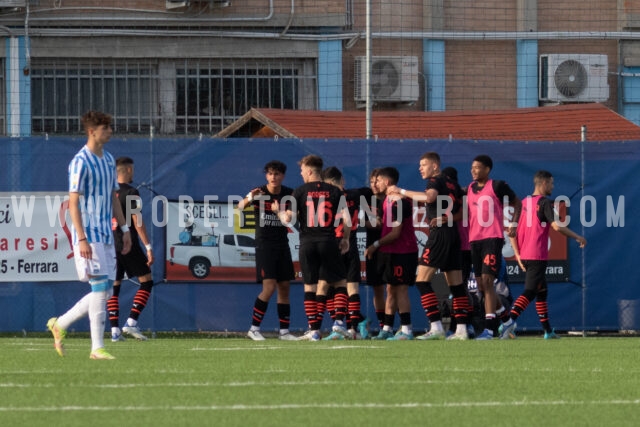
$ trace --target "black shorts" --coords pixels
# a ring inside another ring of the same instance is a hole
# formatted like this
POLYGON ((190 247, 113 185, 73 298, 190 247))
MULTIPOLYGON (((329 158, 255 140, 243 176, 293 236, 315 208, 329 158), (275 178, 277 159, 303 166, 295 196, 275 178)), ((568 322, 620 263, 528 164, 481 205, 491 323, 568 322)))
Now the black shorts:
POLYGON ((504 238, 490 238, 472 242, 470 244, 473 269, 477 276, 477 272, 481 272, 481 274, 490 274, 497 278, 501 266, 502 256, 502 248, 504 244, 504 238))
POLYGON ((351 241, 350 246, 348 253, 342 255, 342 260, 345 267, 346 274, 346 278, 347 282, 352 283, 360 283, 361 279, 361 264, 358 250, 357 245, 351 245, 351 241))
POLYGON ((138 242, 133 242, 131 246, 130 252, 124 255, 119 252, 116 252, 117 266, 116 277, 116 281, 122 281, 126 272, 128 278, 140 277, 151 273, 149 266, 147 264, 148 260, 145 252, 143 252, 142 248, 138 242))
POLYGON ((415 284, 416 275, 416 271, 418 263, 418 252, 400 254, 380 252, 378 256, 378 264, 379 272, 384 282, 390 285, 406 285, 411 286, 415 284))
POLYGON ((304 284, 317 284, 319 280, 324 280, 330 283, 338 282, 345 279, 346 275, 345 267, 342 261, 339 247, 337 242, 334 238, 322 241, 301 242, 299 250, 299 260, 304 284))
POLYGON ((546 274, 546 270, 548 262, 545 260, 522 260, 523 263, 526 269, 525 276, 525 282, 524 289, 536 291, 545 289, 547 287, 546 274))
POLYGON ((262 245, 256 248, 256 282, 261 284, 264 279, 274 279, 278 282, 295 280, 295 273, 289 246, 276 246, 262 245))
POLYGON ((460 238, 456 227, 438 227, 432 228, 419 261, 419 265, 437 268, 444 272, 461 270, 461 261, 460 238))
POLYGON ((381 274, 378 268, 378 259, 379 251, 375 251, 371 257, 366 259, 366 284, 369 286, 380 286, 384 284, 381 274))

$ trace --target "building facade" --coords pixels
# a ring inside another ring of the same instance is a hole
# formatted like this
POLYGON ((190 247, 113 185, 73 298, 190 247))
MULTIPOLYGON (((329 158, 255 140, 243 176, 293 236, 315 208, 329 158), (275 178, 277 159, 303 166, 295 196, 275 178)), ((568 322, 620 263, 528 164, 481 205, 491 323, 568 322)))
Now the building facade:
POLYGON ((113 114, 115 131, 120 134, 154 134, 187 136, 215 134, 253 107, 270 108, 343 111, 363 108, 369 93, 375 110, 404 111, 497 110, 572 102, 601 102, 640 125, 640 3, 621 0, 405 0, 397 2, 371 0, 369 21, 364 0, 188 0, 0 0, 0 32, 6 43, 0 43, 0 134, 11 136, 80 133, 79 115, 93 107, 113 114), (370 48, 371 69, 366 65, 367 44, 370 48))

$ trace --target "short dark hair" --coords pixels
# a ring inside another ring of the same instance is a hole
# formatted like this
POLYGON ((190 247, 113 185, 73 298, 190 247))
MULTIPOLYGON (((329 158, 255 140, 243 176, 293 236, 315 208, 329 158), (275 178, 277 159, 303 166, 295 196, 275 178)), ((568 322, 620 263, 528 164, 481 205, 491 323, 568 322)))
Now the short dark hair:
POLYGON ((458 182, 458 171, 453 167, 447 167, 443 169, 442 169, 441 173, 446 176, 452 180, 456 182, 458 182))
POLYGON ((98 111, 90 110, 81 117, 81 122, 86 133, 89 128, 93 127, 104 126, 110 126, 112 119, 109 114, 103 113, 98 111))
POLYGON ((377 176, 381 176, 386 178, 390 180, 391 185, 394 185, 398 183, 399 179, 399 170, 394 167, 385 167, 379 169, 378 174, 377 176))
POLYGON ((369 180, 370 179, 377 177, 378 174, 380 170, 380 168, 375 168, 370 172, 369 176, 369 180))
POLYGON ((116 159, 116 166, 121 166, 132 165, 134 164, 134 160, 132 158, 128 157, 120 157, 116 159))
POLYGON ((476 161, 481 163, 490 169, 494 168, 493 167, 493 161, 488 155, 482 154, 477 156, 473 159, 474 163, 476 161))
POLYGON ((544 181, 547 181, 554 177, 553 176, 549 171, 544 170, 540 170, 535 173, 534 178, 533 180, 535 185, 537 185, 544 181))
POLYGON ((323 181, 330 181, 335 183, 339 183, 341 180, 343 176, 342 172, 336 167, 335 166, 331 166, 324 169, 321 174, 321 177, 323 181))
POLYGON ((271 170, 274 170, 283 174, 283 175, 286 174, 287 166, 282 162, 277 160, 273 160, 269 162, 264 166, 264 173, 268 173, 270 169, 271 170))

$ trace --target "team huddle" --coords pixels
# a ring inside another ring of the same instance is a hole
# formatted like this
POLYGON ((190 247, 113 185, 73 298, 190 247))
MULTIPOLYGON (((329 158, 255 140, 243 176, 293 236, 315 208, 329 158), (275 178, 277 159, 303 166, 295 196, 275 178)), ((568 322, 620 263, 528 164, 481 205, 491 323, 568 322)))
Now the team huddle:
MULTIPOLYGON (((356 239, 358 224, 364 222, 367 236, 365 253, 367 285, 373 288, 373 303, 381 331, 372 339, 413 340, 409 288, 416 285, 430 328, 416 339, 433 340, 446 338, 439 303, 430 281, 438 270, 443 273, 451 293, 454 328, 446 339, 455 340, 503 338, 515 338, 516 319, 535 298, 536 309, 547 338, 558 338, 548 320, 546 270, 550 227, 576 240, 583 248, 587 240, 557 222, 550 197, 554 179, 547 170, 535 173, 533 194, 521 201, 506 182, 488 178, 493 165, 490 156, 478 155, 471 164, 472 183, 464 191, 458 183, 455 168, 441 169, 439 154, 429 151, 420 158, 419 171, 427 186, 423 191, 411 191, 398 186, 399 172, 395 167, 383 167, 371 171, 369 188, 345 189, 343 175, 337 167, 323 168, 323 159, 310 154, 299 161, 303 185, 295 189, 282 185, 287 167, 282 161, 271 161, 264 166, 267 183, 251 190, 239 204, 238 209, 253 208, 256 214, 256 279, 263 289, 254 302, 251 326, 247 334, 252 340, 265 340, 259 329, 273 293, 277 293, 280 339, 319 341, 325 313, 329 314, 333 323, 327 340, 370 338, 370 320, 361 314, 360 285, 360 262, 356 239), (500 271, 505 234, 503 212, 506 203, 514 208, 514 216, 506 231, 519 265, 526 273, 524 291, 508 309, 498 296, 493 284, 500 271), (295 275, 287 234, 290 226, 296 226, 300 233, 299 261, 304 285, 304 309, 308 324, 307 332, 298 338, 289 331, 291 311, 289 287, 295 275), (471 332, 471 305, 467 283, 472 268, 483 300, 484 321, 482 333, 471 332), (424 205, 430 234, 423 250, 419 253, 413 220, 413 206, 424 205), (400 328, 394 333, 395 314, 400 318, 400 328)), ((153 284, 150 267, 153 262, 152 247, 139 214, 126 219, 124 212, 138 212, 139 195, 133 186, 133 160, 126 157, 116 159, 103 148, 112 135, 111 116, 91 110, 81 118, 88 140, 69 165, 69 203, 75 264, 79 280, 90 284, 91 290, 63 315, 49 319, 47 327, 53 335, 55 349, 60 356, 65 356, 64 339, 71 324, 83 317, 89 317, 91 341, 90 359, 104 360, 115 359, 104 349, 104 329, 108 311, 112 341, 122 341, 125 334, 142 341, 146 339, 137 326, 138 317, 147 304, 153 284), (119 286, 125 275, 137 278, 140 284, 124 327, 119 329, 119 286)))
POLYGON ((415 338, 422 340, 466 340, 473 336, 479 340, 515 338, 516 320, 532 300, 536 299, 536 309, 547 339, 558 337, 548 320, 546 270, 548 254, 547 240, 550 227, 576 240, 583 248, 587 241, 558 222, 550 196, 553 189, 553 177, 548 171, 539 171, 534 178, 534 193, 521 201, 505 181, 491 179, 492 159, 485 155, 476 156, 471 165, 472 182, 465 190, 457 183, 457 171, 452 168, 441 169, 439 154, 429 151, 420 158, 419 171, 426 184, 424 191, 411 191, 398 186, 399 172, 394 166, 372 170, 369 188, 345 189, 342 174, 336 166, 323 169, 323 159, 314 155, 305 156, 299 163, 304 184, 294 190, 282 184, 286 171, 285 163, 274 161, 265 164, 266 184, 251 190, 238 205, 239 209, 253 208, 260 221, 256 227, 256 280, 264 285, 254 304, 248 337, 256 341, 264 340, 260 327, 270 299, 276 291, 281 340, 317 340, 365 339, 370 337, 369 320, 360 312, 360 261, 355 239, 358 224, 365 223, 367 240, 365 252, 367 285, 373 288, 373 303, 380 329, 374 340, 413 340, 409 287, 415 285, 419 292, 421 304, 429 321, 429 330, 415 338), (295 223, 300 233, 299 261, 304 285, 304 308, 309 328, 303 336, 295 337, 289 330, 290 317, 289 282, 295 278, 285 228, 295 223), (506 307, 496 292, 494 284, 500 272, 505 234, 509 239, 520 267, 526 272, 524 293, 517 298, 512 307, 506 307), (444 330, 439 301, 430 281, 438 270, 444 274, 452 299, 452 330, 447 334, 444 330), (472 305, 467 286, 471 269, 475 272, 484 312, 483 330, 477 336, 471 325, 472 305), (416 204, 425 206, 429 237, 420 255, 414 228, 413 208, 416 204), (327 312, 333 321, 330 334, 322 339, 321 326, 327 312), (514 216, 505 231, 503 214, 505 203, 513 208, 514 216), (394 333, 396 313, 401 327, 394 333))

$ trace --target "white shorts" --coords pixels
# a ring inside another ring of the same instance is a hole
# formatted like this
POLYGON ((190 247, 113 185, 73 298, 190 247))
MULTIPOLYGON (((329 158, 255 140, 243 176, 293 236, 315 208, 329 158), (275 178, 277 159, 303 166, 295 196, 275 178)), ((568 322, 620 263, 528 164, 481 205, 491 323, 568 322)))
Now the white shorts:
POLYGON ((115 280, 116 274, 116 256, 114 244, 94 243, 90 243, 92 251, 92 259, 83 258, 79 252, 79 245, 74 245, 74 254, 75 264, 79 280, 83 282, 88 282, 91 276, 106 276, 111 280, 115 280))

